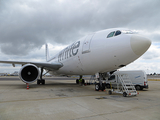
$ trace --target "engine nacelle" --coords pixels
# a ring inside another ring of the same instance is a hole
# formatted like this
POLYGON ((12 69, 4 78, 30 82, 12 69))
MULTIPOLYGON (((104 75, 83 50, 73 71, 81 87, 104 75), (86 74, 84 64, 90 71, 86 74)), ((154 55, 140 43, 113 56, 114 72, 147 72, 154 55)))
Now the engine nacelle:
POLYGON ((19 72, 19 76, 22 81, 26 83, 32 83, 36 81, 40 75, 40 73, 38 67, 33 64, 27 64, 25 65, 21 68, 19 72))

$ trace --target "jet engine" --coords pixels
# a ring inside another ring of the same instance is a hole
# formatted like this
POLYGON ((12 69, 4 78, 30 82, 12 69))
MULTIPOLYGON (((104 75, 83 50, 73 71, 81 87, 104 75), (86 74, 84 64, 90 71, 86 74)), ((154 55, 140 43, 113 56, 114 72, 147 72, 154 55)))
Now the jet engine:
POLYGON ((19 72, 19 76, 22 81, 26 83, 31 83, 35 82, 38 78, 40 74, 38 67, 33 64, 27 64, 25 65, 21 68, 19 72))

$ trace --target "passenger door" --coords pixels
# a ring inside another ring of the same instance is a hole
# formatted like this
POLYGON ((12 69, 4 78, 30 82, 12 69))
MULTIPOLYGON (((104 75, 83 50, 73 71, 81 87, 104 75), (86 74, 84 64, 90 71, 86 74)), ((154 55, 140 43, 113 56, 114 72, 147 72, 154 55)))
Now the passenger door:
POLYGON ((90 47, 91 41, 94 35, 95 34, 91 34, 87 36, 84 41, 82 49, 82 54, 89 53, 90 51, 90 47))

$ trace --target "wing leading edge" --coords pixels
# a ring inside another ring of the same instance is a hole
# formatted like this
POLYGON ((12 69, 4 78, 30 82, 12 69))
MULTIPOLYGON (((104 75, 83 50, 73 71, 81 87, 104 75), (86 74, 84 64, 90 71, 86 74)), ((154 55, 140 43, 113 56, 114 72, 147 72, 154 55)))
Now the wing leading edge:
POLYGON ((32 62, 27 62, 13 61, 0 61, 0 63, 5 63, 14 65, 12 66, 15 67, 15 64, 19 64, 23 65, 28 64, 33 64, 37 66, 38 67, 43 68, 49 70, 57 70, 62 67, 63 67, 63 64, 61 63, 46 63, 32 62))

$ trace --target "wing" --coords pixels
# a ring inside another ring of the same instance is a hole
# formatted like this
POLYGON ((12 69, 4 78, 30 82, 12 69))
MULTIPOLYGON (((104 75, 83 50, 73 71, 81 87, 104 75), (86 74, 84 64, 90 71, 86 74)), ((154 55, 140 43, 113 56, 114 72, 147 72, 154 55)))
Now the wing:
POLYGON ((13 61, 0 61, 0 63, 5 63, 14 65, 12 66, 15 67, 15 64, 19 64, 23 65, 28 64, 33 64, 37 66, 38 67, 43 68, 49 70, 57 70, 63 66, 63 64, 61 63, 55 62, 57 63, 47 63, 33 62, 27 62, 13 61))

